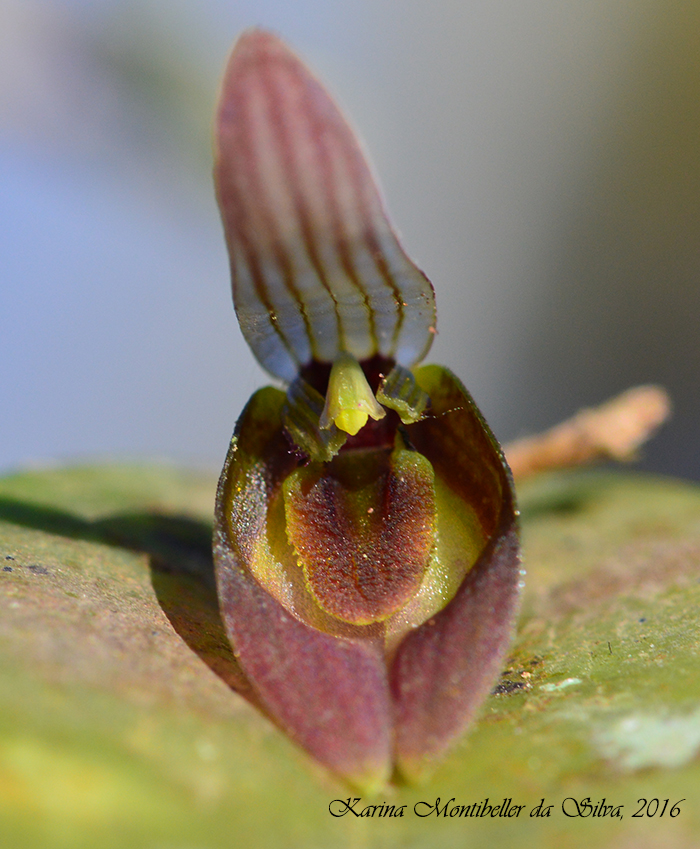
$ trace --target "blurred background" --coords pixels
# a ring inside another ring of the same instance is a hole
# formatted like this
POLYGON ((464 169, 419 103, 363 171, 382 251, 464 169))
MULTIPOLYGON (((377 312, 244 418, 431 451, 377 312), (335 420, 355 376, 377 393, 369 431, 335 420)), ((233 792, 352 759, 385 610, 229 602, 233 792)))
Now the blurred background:
POLYGON ((448 365, 464 380, 502 441, 542 429, 635 383, 657 382, 670 389, 675 418, 645 451, 643 468, 700 480, 700 338, 700 5, 676 0, 530 0, 124 0, 0 0, 0 472, 30 465, 94 458, 158 458, 219 469, 237 416, 252 391, 267 380, 242 340, 231 304, 227 258, 211 182, 211 124, 219 75, 237 32, 256 23, 274 29, 305 57, 340 101, 366 142, 406 249, 433 281, 438 299, 439 334, 428 359, 448 365))

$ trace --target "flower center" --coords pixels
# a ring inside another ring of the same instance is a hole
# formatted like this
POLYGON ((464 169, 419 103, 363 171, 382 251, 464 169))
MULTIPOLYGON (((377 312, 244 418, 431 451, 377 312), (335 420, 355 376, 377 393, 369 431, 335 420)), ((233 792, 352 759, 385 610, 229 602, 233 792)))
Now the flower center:
POLYGON ((324 407, 319 422, 320 429, 327 430, 334 426, 354 437, 367 422, 369 417, 377 421, 385 417, 386 412, 378 402, 357 359, 349 353, 342 352, 336 358, 331 369, 324 407))

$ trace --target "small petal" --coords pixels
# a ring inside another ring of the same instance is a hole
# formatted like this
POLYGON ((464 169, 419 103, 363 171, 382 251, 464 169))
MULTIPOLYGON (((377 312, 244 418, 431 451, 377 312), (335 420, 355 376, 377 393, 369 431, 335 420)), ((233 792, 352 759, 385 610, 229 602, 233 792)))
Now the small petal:
POLYGON ((321 428, 320 421, 324 408, 324 398, 311 386, 299 376, 289 387, 283 412, 283 420, 285 429, 292 440, 312 460, 325 462, 330 461, 338 452, 347 439, 347 434, 331 423, 325 428, 321 428))
POLYGON ((396 411, 404 424, 410 424, 420 420, 429 402, 429 397, 416 383, 414 376, 411 371, 397 364, 382 381, 377 392, 377 400, 386 407, 396 411))
POLYGON ((434 292, 428 280, 404 254, 384 211, 376 185, 353 132, 326 91, 304 65, 276 36, 253 29, 240 37, 231 56, 222 85, 217 119, 215 180, 231 261, 234 302, 243 334, 263 368, 289 382, 311 361, 330 363, 344 350, 362 361, 378 354, 410 366, 424 357, 432 341, 435 322, 434 292))

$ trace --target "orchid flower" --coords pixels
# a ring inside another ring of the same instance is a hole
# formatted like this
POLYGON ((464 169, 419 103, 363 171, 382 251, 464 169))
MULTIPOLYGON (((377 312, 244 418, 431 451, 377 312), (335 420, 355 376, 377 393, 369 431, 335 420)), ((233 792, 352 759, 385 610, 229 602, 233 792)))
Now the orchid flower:
POLYGON ((237 423, 217 492, 214 552, 222 618, 237 659, 263 711, 314 758, 357 787, 370 791, 391 780, 414 780, 430 772, 471 721, 495 682, 511 637, 520 583, 516 511, 510 474, 502 452, 467 391, 447 368, 415 365, 427 355, 436 329, 432 284, 405 254, 393 231, 359 143, 332 99, 303 63, 274 35, 255 29, 240 36, 225 70, 217 116, 215 182, 230 256, 234 304, 242 331, 259 363, 286 388, 264 387, 252 396, 237 423))

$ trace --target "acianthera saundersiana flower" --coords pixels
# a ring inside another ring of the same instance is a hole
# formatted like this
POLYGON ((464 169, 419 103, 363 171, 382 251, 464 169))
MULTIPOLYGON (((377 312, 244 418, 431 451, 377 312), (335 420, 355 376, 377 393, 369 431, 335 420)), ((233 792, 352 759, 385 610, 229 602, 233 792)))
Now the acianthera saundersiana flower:
POLYGON ((412 780, 430 770, 468 724, 494 683, 511 637, 519 586, 518 536, 511 478, 501 450, 468 393, 454 375, 441 366, 417 366, 429 350, 436 329, 432 284, 405 254, 392 229, 360 145, 332 99, 303 63, 275 36, 256 29, 240 36, 225 71, 217 114, 215 181, 230 257, 234 304, 243 334, 261 365, 286 388, 262 387, 250 399, 237 424, 218 488, 214 548, 221 614, 237 659, 264 712, 313 757, 359 788, 377 788, 392 778, 412 780))

